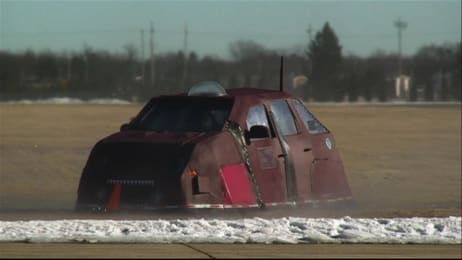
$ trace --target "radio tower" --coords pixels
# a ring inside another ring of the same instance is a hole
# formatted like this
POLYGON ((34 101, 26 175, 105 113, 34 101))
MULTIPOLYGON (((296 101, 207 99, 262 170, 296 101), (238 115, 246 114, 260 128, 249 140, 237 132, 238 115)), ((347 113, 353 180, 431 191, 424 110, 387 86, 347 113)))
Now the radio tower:
POLYGON ((402 31, 407 27, 407 23, 398 18, 399 19, 394 22, 395 27, 398 29, 398 57, 399 61, 398 68, 398 75, 401 75, 402 71, 401 59, 402 53, 402 31))

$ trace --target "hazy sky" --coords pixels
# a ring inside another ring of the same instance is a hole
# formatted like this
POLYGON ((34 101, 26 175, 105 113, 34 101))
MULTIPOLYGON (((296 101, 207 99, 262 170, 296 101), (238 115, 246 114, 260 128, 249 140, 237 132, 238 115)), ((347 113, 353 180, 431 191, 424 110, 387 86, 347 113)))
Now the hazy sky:
POLYGON ((406 1, 376 0, 353 1, 349 0, 339 1, 255 1, 218 1, 115 1, 111 0, 99 1, 44 1, 0 0, 0 48, 4 50, 20 51, 29 48, 39 51, 47 49, 55 51, 81 51, 86 44, 96 49, 104 49, 114 52, 123 52, 125 45, 132 44, 140 48, 141 29, 145 29, 145 55, 149 50, 149 31, 150 21, 154 23, 154 37, 155 53, 183 50, 185 23, 188 28, 188 52, 193 50, 201 56, 207 54, 228 58, 230 42, 241 40, 253 40, 270 49, 285 49, 294 48, 302 51, 309 39, 307 32, 310 23, 313 29, 313 35, 322 27, 325 22, 329 22, 339 38, 344 54, 352 53, 363 56, 368 55, 379 49, 389 52, 397 52, 398 44, 397 28, 393 24, 399 18, 408 23, 403 33, 403 54, 413 54, 421 45, 459 42, 461 38, 461 0, 406 1))

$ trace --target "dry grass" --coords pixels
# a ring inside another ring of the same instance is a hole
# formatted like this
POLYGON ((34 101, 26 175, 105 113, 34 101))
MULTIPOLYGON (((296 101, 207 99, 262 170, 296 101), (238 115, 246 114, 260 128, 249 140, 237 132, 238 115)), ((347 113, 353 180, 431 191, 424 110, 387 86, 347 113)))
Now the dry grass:
MULTIPOLYGON (((418 107, 352 106, 311 106, 311 111, 334 132, 338 148, 342 155, 351 187, 358 204, 362 207, 392 211, 409 210, 448 210, 452 213, 461 211, 461 106, 418 107)), ((103 137, 118 130, 119 126, 137 113, 142 105, 11 105, 1 104, 0 109, 0 208, 42 209, 47 208, 72 208, 81 171, 94 143, 103 137)))
POLYGON ((461 113, 460 106, 444 107, 403 107, 313 107, 311 110, 318 115, 330 128, 334 133, 339 148, 343 157, 345 166, 353 192, 361 205, 371 208, 458 208, 460 213, 461 201, 461 113))
POLYGON ((121 123, 125 122, 139 110, 141 106, 131 105, 33 105, 0 105, 0 207, 5 208, 72 208, 81 171, 89 154, 91 147, 101 138, 113 132, 117 131, 121 123))

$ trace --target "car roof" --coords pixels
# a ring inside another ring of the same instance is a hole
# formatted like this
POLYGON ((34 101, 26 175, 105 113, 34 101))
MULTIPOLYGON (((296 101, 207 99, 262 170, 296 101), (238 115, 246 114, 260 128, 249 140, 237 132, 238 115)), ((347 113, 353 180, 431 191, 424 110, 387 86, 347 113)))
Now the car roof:
MULTIPOLYGON (((282 91, 267 89, 256 88, 242 87, 236 88, 226 89, 226 95, 220 96, 216 96, 212 95, 208 96, 207 95, 193 96, 189 96, 193 98, 198 97, 213 97, 211 98, 224 97, 222 98, 230 97, 238 99, 282 99, 291 97, 293 96, 286 92, 282 91)), ((163 95, 152 98, 167 97, 165 98, 183 97, 181 98, 189 97, 187 93, 176 93, 178 94, 163 95)))
POLYGON ((232 96, 240 98, 241 97, 259 98, 262 99, 277 99, 291 97, 288 93, 281 91, 265 89, 253 88, 235 88, 233 89, 228 89, 226 90, 229 96, 232 96))
POLYGON ((164 95, 153 97, 153 99, 174 98, 172 99, 179 98, 183 99, 194 98, 209 98, 218 99, 223 98, 225 99, 230 98, 234 99, 233 106, 229 118, 238 123, 242 126, 245 124, 247 117, 247 112, 249 108, 255 105, 261 104, 269 100, 292 98, 296 99, 297 98, 286 92, 282 91, 267 89, 256 88, 242 87, 234 88, 226 89, 226 95, 219 96, 209 95, 211 96, 206 95, 190 96, 186 93, 182 93, 170 95, 164 95))

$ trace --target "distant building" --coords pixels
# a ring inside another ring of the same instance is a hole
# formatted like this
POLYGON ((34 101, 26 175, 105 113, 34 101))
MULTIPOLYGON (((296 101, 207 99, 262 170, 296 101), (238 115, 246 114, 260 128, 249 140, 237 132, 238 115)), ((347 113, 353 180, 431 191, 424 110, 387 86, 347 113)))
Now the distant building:
POLYGON ((304 89, 308 87, 308 78, 304 75, 291 75, 290 77, 292 82, 290 88, 286 89, 288 92, 295 96, 299 98, 303 98, 305 90, 304 89))
POLYGON ((297 75, 299 76, 295 76, 292 80, 292 87, 295 88, 295 89, 303 86, 307 83, 308 79, 306 76, 302 75, 297 75))
POLYGON ((449 95, 448 91, 449 85, 450 87, 453 83, 452 74, 449 72, 445 72, 445 73, 440 71, 440 72, 435 73, 432 75, 432 79, 431 84, 432 84, 433 96, 434 100, 444 100, 443 96, 445 95, 447 96, 449 95))
POLYGON ((397 99, 408 100, 409 100, 410 96, 411 78, 409 76, 402 74, 395 79, 395 96, 397 99))

